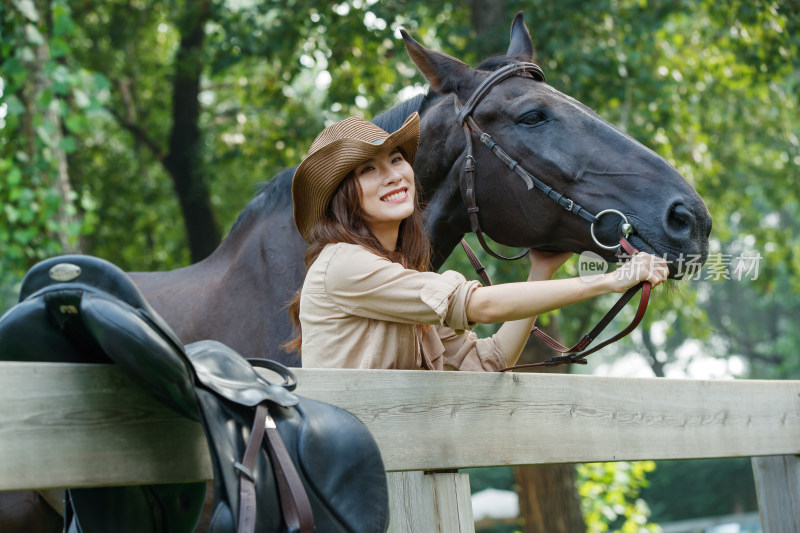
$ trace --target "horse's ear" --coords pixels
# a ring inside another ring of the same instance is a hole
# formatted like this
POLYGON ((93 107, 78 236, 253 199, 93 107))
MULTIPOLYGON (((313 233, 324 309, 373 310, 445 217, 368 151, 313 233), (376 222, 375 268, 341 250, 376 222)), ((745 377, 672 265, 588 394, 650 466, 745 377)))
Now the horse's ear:
POLYGON ((409 55, 435 91, 442 93, 455 93, 462 101, 466 100, 473 91, 476 85, 476 72, 469 66, 455 58, 443 53, 427 49, 415 40, 404 30, 400 31, 409 55))
POLYGON ((532 61, 534 53, 534 49, 531 37, 529 32, 523 21, 523 12, 519 11, 511 25, 510 44, 506 55, 509 57, 516 57, 520 56, 524 58, 528 61, 532 61))

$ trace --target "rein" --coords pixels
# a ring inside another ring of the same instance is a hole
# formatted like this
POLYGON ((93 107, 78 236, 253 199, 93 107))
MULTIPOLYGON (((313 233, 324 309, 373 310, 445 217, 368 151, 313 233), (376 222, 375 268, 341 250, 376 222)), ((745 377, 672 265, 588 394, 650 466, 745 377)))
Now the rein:
MULTIPOLYGON (((466 153, 462 176, 463 182, 463 197, 470 220, 471 230, 475 234, 484 250, 490 255, 501 260, 517 260, 528 254, 528 248, 509 258, 493 251, 485 240, 481 230, 478 215, 479 211, 475 194, 475 159, 473 153, 472 135, 478 135, 481 141, 492 153, 525 181, 528 190, 536 188, 560 206, 590 223, 590 234, 595 243, 603 249, 614 250, 624 249, 631 257, 638 252, 627 239, 633 231, 625 215, 616 209, 607 209, 594 215, 572 200, 544 183, 524 168, 515 160, 487 133, 482 130, 471 115, 480 102, 496 84, 505 79, 523 73, 529 74, 538 81, 545 82, 545 76, 541 68, 533 63, 519 63, 505 66, 490 74, 471 95, 461 108, 457 97, 455 101, 457 122, 463 126, 466 140, 466 153), (600 242, 593 230, 601 217, 609 214, 615 214, 623 220, 620 226, 622 234, 619 244, 607 245, 600 242)), ((505 368, 500 372, 539 366, 557 366, 565 364, 587 364, 586 356, 626 336, 639 324, 645 313, 649 300, 651 286, 650 282, 643 282, 627 290, 592 330, 582 337, 580 341, 571 347, 566 347, 535 326, 530 333, 559 353, 563 354, 542 362, 517 365, 505 368), (619 333, 591 348, 589 346, 640 289, 642 293, 636 315, 630 324, 619 333)), ((492 285, 485 268, 463 238, 461 243, 470 261, 478 274, 487 285, 492 285)))

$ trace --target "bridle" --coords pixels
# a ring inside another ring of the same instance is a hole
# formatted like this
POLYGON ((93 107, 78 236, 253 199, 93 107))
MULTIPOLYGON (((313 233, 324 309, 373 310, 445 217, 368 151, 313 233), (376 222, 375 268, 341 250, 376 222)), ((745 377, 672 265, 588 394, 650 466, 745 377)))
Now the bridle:
MULTIPOLYGON (((457 96, 455 100, 457 122, 464 128, 466 143, 466 154, 461 175, 462 182, 461 186, 462 194, 470 221, 470 226, 484 250, 493 257, 504 260, 517 260, 529 253, 527 248, 517 255, 506 257, 492 250, 486 241, 480 227, 475 190, 475 174, 476 168, 472 141, 473 135, 477 135, 482 143, 500 160, 523 179, 529 190, 536 188, 565 209, 590 223, 590 233, 594 242, 603 249, 614 250, 620 255, 622 250, 631 257, 638 252, 627 239, 634 230, 623 213, 615 209, 605 209, 595 215, 564 195, 544 183, 524 168, 515 160, 487 133, 482 130, 472 115, 477 106, 496 84, 508 78, 523 73, 540 82, 545 82, 545 76, 541 68, 534 63, 525 62, 507 65, 493 72, 478 86, 461 107, 457 96), (618 215, 621 219, 620 229, 622 234, 618 244, 608 245, 600 242, 595 233, 595 225, 605 215, 618 215)), ((505 371, 538 366, 556 366, 564 364, 587 364, 586 356, 626 336, 636 327, 644 316, 649 299, 651 284, 645 281, 627 290, 594 328, 571 347, 566 347, 535 326, 530 333, 543 341, 547 346, 562 354, 544 362, 517 365, 503 369, 505 371), (636 315, 631 323, 619 333, 591 348, 588 347, 640 288, 642 293, 636 315)), ((466 241, 462 239, 462 245, 476 271, 487 285, 491 285, 491 281, 483 266, 472 251, 466 241)))

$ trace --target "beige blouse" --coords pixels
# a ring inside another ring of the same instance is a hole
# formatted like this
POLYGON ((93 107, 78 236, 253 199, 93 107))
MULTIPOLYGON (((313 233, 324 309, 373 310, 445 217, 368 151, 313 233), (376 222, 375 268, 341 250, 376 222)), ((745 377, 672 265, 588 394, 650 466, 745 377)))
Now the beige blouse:
POLYGON ((358 245, 339 243, 326 246, 308 271, 301 291, 300 320, 302 331, 301 361, 304 367, 442 370, 446 367, 460 370, 493 371, 506 367, 502 348, 495 337, 480 339, 471 331, 466 315, 466 307, 472 292, 481 285, 476 281, 468 281, 456 271, 447 271, 441 274, 411 270, 372 253, 358 245), (427 324, 434 326, 423 331, 416 324, 427 324))

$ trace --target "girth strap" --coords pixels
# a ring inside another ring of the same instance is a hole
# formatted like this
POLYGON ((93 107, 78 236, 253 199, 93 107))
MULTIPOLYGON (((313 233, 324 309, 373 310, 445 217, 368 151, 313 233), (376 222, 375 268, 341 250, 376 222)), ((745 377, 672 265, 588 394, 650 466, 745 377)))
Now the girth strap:
POLYGON ((255 478, 254 471, 262 437, 263 439, 267 408, 263 403, 257 406, 255 417, 248 442, 241 463, 235 463, 234 467, 238 471, 240 480, 240 495, 238 529, 236 533, 254 533, 256 520, 256 499, 255 478))
POLYGON ((251 432, 242 462, 235 465, 240 475, 240 505, 238 533, 255 533, 256 513, 256 496, 254 471, 262 439, 266 442, 278 489, 283 518, 289 533, 312 533, 314 529, 313 512, 303 484, 272 418, 269 414, 267 402, 262 402, 256 408, 256 413, 251 432))

